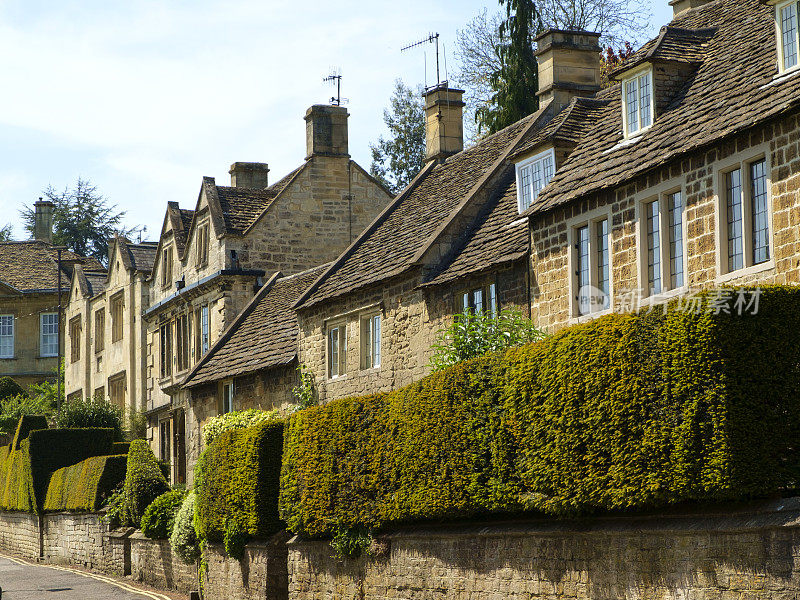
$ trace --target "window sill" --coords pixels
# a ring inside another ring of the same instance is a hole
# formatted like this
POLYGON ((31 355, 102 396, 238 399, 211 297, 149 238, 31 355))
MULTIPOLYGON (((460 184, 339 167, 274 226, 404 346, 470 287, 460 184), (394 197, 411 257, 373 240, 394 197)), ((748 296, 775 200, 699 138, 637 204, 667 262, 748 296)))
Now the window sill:
POLYGON ((792 78, 798 74, 800 74, 800 63, 793 67, 784 71, 780 72, 773 76, 772 80, 766 84, 762 85, 759 89, 763 90, 772 86, 780 84, 787 80, 792 78))
POLYGON ((379 372, 381 368, 381 364, 371 367, 365 367, 360 369, 361 373, 368 374, 372 372, 379 372))
POLYGON ((569 320, 569 324, 572 325, 580 324, 592 321, 592 320, 614 313, 613 308, 610 308, 603 310, 584 315, 574 316, 569 320))
POLYGON ((640 130, 631 135, 626 137, 623 135, 623 139, 612 147, 602 152, 603 155, 605 155, 630 146, 636 144, 642 139, 644 135, 652 126, 651 124, 649 127, 640 130))
POLYGON ((770 260, 765 263, 739 269, 717 277, 715 282, 720 284, 725 283, 744 277, 746 277, 757 274, 774 269, 775 265, 774 260, 770 260))
POLYGON ((16 356, 12 356, 10 357, 0 357, 0 361, 13 361, 17 360, 17 358, 16 356))
POLYGON ((347 374, 342 374, 344 375, 339 375, 332 377, 328 377, 327 380, 329 382, 336 382, 341 381, 347 379, 347 374))
POLYGON ((678 297, 685 295, 688 291, 689 287, 685 285, 680 287, 665 291, 660 293, 645 297, 640 300, 640 307, 646 307, 663 303, 678 297))
POLYGON ((40 355, 35 358, 39 359, 56 359, 58 358, 58 354, 53 354, 51 355, 40 355))

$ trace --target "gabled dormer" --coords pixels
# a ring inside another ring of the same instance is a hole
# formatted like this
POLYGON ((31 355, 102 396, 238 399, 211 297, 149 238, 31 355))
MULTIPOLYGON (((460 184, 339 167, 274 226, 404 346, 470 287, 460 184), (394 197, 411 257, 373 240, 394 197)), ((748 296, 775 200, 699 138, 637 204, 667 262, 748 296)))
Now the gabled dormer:
POLYGON ((797 70, 800 66, 800 3, 796 0, 765 0, 764 3, 774 7, 774 14, 776 34, 777 59, 778 73, 783 74, 797 70))
POLYGON ((638 137, 653 125, 659 116, 669 109, 670 105, 679 98, 681 91, 691 79, 702 62, 709 44, 715 33, 716 29, 689 29, 667 26, 662 28, 658 37, 644 46, 610 74, 610 78, 621 83, 622 129, 625 138, 638 137))

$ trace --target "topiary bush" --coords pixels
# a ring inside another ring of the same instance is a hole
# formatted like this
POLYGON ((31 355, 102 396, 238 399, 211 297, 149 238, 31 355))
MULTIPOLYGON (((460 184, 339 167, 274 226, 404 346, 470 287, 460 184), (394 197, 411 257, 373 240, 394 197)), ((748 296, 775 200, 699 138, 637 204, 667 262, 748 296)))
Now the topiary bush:
POLYGON ((65 402, 55 416, 54 421, 57 427, 62 428, 109 428, 114 430, 114 441, 123 441, 124 437, 123 426, 123 410, 100 398, 92 398, 90 399, 65 402))
POLYGON ((800 478, 800 303, 800 287, 762 287, 758 314, 737 315, 734 296, 722 302, 713 294, 704 296, 699 310, 689 312, 674 302, 669 310, 611 315, 565 330, 542 341, 455 365, 393 393, 342 399, 296 413, 288 419, 281 485, 280 512, 292 532, 315 536, 334 534, 337 527, 377 529, 387 524, 536 512, 554 515, 576 515, 609 510, 637 510, 688 501, 720 501, 762 496, 796 486, 800 478))
POLYGON ((4 376, 0 378, 0 401, 3 401, 9 398, 28 395, 25 389, 10 377, 4 376))
POLYGON ((169 490, 169 486, 149 445, 146 440, 133 440, 130 445, 127 464, 127 471, 123 490, 124 498, 124 507, 122 524, 139 528, 146 508, 159 496, 169 490))
POLYGON ((176 515, 173 529, 170 538, 170 543, 172 548, 175 552, 185 563, 190 564, 196 562, 200 555, 200 542, 197 535, 194 522, 195 520, 195 511, 196 495, 193 490, 185 496, 181 505, 176 515))
POLYGON ((125 455, 91 457, 76 464, 56 470, 50 477, 43 507, 44 512, 80 511, 98 511, 102 506, 104 501, 125 478, 127 459, 125 455))
POLYGON ((196 525, 199 536, 215 542, 223 541, 225 533, 229 528, 237 527, 242 533, 255 538, 264 538, 283 528, 277 509, 284 422, 280 421, 270 421, 244 429, 234 429, 223 434, 204 451, 199 460, 195 472, 195 489, 197 493, 197 518, 196 525))
POLYGON ((249 538, 248 534, 242 530, 237 519, 233 518, 229 518, 226 523, 223 539, 224 547, 228 555, 239 561, 243 559, 247 542, 249 538))
POLYGON ((141 529, 143 534, 150 539, 166 539, 171 536, 176 515, 181 506, 186 495, 186 490, 175 489, 164 493, 159 496, 147 507, 141 520, 141 529))
POLYGON ((280 414, 276 411, 266 411, 254 409, 249 409, 242 411, 235 411, 219 415, 210 419, 202 428, 205 447, 210 445, 224 433, 228 431, 250 427, 263 423, 273 421, 280 420, 280 414))

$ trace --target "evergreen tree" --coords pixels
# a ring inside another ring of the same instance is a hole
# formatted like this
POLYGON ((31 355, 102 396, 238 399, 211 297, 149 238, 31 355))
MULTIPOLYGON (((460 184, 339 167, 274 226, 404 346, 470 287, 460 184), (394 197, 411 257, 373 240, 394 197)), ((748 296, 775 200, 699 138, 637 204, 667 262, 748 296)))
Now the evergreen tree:
POLYGON ((371 174, 395 194, 404 189, 423 168, 425 157, 425 125, 424 106, 420 91, 415 92, 398 79, 395 83, 395 89, 390 101, 390 108, 384 110, 383 120, 389 131, 389 139, 380 136, 376 144, 370 144, 372 159, 370 170, 371 174))
POLYGON ((541 18, 533 0, 500 0, 500 4, 506 6, 506 19, 500 24, 499 37, 503 42, 498 49, 501 65, 492 75, 490 82, 493 93, 491 105, 480 107, 476 113, 479 134, 492 134, 533 113, 538 109, 538 68, 533 47, 535 35, 542 30, 541 18))

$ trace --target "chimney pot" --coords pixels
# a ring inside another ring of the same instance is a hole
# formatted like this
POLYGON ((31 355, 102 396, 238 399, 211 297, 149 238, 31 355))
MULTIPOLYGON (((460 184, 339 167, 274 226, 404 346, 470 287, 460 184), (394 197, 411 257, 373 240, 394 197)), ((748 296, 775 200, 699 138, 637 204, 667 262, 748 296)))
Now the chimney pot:
POLYGON ((541 103, 553 99, 556 113, 569 104, 574 97, 593 97, 601 88, 601 77, 599 33, 577 30, 560 30, 550 29, 537 36, 538 89, 537 94, 541 103))
POLYGON ((437 160, 442 160, 463 150, 463 108, 465 104, 462 100, 464 90, 449 88, 444 84, 440 84, 426 91, 423 95, 425 102, 426 134, 426 161, 437 160))
POLYGON ((691 9, 699 7, 709 3, 711 0, 670 0, 669 3, 673 8, 673 16, 677 16, 691 9))
POLYGON ((344 157, 349 157, 348 142, 348 119, 349 115, 345 107, 328 105, 314 105, 307 110, 305 117, 306 125, 307 158, 317 155, 344 157))
POLYGON ((231 179, 231 186, 242 188, 264 188, 268 187, 268 177, 269 169, 267 163, 247 162, 235 162, 230 167, 229 172, 231 179))
POLYGON ((55 206, 53 202, 48 200, 43 200, 40 198, 34 205, 34 239, 38 241, 43 241, 48 243, 52 243, 53 231, 53 215, 55 206))

